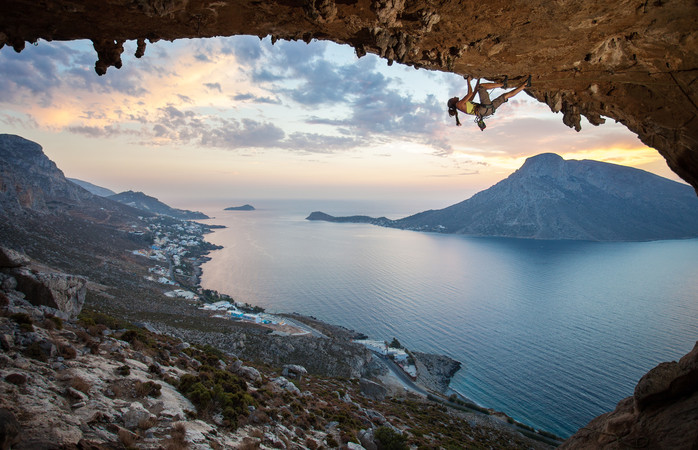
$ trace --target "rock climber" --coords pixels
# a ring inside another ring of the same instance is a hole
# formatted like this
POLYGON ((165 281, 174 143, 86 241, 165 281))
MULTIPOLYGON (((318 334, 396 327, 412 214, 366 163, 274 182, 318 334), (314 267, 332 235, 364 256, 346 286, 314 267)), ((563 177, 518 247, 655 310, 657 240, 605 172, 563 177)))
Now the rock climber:
POLYGON ((530 74, 526 81, 514 90, 507 92, 492 100, 489 97, 488 89, 501 88, 507 89, 507 76, 503 83, 491 82, 493 83, 480 83, 480 79, 478 79, 474 90, 471 86, 472 77, 468 76, 467 80, 468 88, 468 93, 461 99, 454 97, 448 100, 448 111, 450 116, 455 116, 457 125, 461 126, 458 116, 458 110, 466 114, 472 115, 476 116, 475 121, 483 132, 485 128, 484 118, 495 113, 496 109, 504 103, 527 87, 531 87, 531 78, 530 74), (476 92, 479 97, 480 103, 472 101, 476 92))

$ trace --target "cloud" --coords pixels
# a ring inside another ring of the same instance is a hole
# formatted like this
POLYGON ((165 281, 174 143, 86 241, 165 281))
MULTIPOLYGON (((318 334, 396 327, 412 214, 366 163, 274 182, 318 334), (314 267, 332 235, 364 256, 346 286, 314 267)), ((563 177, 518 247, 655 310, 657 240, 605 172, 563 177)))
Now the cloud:
POLYGON ((221 86, 220 83, 216 82, 217 83, 204 83, 204 86, 211 90, 217 90, 218 92, 222 92, 221 86))
POLYGON ((265 104, 281 104, 280 100, 265 96, 260 97, 248 92, 249 93, 243 93, 237 94, 231 97, 232 100, 244 102, 245 101, 251 101, 252 103, 265 104))
POLYGON ((92 138, 102 138, 109 137, 121 134, 124 134, 124 131, 118 127, 112 126, 99 127, 93 126, 69 126, 66 130, 72 133, 81 135, 92 138))
POLYGON ((246 148, 271 147, 278 146, 285 135, 284 131, 280 128, 270 123, 263 123, 248 119, 244 119, 240 121, 234 120, 223 120, 220 126, 207 129, 206 134, 202 133, 200 137, 200 143, 204 146, 216 147, 233 149, 234 148, 246 148))
POLYGON ((331 136, 309 133, 303 133, 297 132, 292 134, 280 145, 284 148, 295 151, 311 153, 326 153, 324 154, 334 153, 341 150, 354 149, 364 143, 363 139, 349 137, 331 136))
POLYGON ((252 64, 261 58, 262 54, 262 48, 260 45, 260 41, 258 38, 251 36, 240 36, 235 39, 228 41, 229 45, 224 46, 227 52, 232 52, 241 64, 252 64))

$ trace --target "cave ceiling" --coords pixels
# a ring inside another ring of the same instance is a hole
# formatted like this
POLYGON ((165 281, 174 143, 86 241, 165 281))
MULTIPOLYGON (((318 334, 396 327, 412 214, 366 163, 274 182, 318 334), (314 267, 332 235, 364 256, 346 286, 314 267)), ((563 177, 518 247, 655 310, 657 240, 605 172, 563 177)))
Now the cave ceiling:
POLYGON ((564 124, 579 130, 582 115, 593 125, 600 125, 607 119, 618 121, 637 134, 641 141, 663 155, 671 169, 698 190, 698 2, 694 0, 534 0, 526 1, 496 0, 476 2, 469 0, 65 0, 2 0, 0 7, 0 47, 9 46, 20 52, 28 42, 90 39, 96 51, 95 71, 101 75, 111 67, 120 68, 124 41, 138 41, 137 55, 147 57, 147 43, 156 41, 246 34, 288 40, 328 40, 353 46, 358 56, 373 52, 391 62, 501 81, 506 75, 514 84, 533 74, 532 86, 525 91, 560 114, 564 124))

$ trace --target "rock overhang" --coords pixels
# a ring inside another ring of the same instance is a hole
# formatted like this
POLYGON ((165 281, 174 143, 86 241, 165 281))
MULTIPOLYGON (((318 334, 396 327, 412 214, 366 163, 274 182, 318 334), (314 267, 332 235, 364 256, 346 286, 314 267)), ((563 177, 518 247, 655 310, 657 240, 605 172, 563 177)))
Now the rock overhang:
POLYGON ((691 0, 622 0, 618 2, 532 0, 527 2, 440 0, 261 0, 84 0, 47 0, 43 2, 5 0, 0 18, 0 48, 7 45, 20 52, 28 41, 91 39, 97 54, 96 72, 103 75, 111 66, 120 68, 124 41, 137 40, 136 57, 145 55, 147 42, 244 34, 291 40, 329 40, 354 47, 358 56, 371 52, 389 60, 415 67, 499 80, 507 76, 514 83, 533 73, 533 86, 525 91, 561 115, 565 124, 579 131, 582 115, 593 125, 600 125, 608 118, 618 121, 638 135, 642 142, 660 152, 674 172, 698 189, 698 30, 695 26, 698 4, 691 0))

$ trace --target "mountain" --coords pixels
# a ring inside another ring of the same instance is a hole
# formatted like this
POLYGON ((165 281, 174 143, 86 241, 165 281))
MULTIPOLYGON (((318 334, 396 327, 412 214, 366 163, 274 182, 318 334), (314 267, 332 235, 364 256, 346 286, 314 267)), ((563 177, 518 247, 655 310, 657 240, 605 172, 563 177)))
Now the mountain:
POLYGON ((255 209, 252 205, 246 204, 245 205, 234 207, 228 207, 223 210, 230 211, 254 211, 255 209))
POLYGON ((133 209, 116 202, 94 195, 66 178, 61 170, 44 153, 40 145, 19 136, 7 134, 0 134, 0 214, 28 214, 38 217, 48 214, 66 214, 103 222, 107 216, 113 222, 122 224, 137 218, 137 212, 133 209))
POLYGON ((95 185, 91 183, 82 180, 71 178, 66 178, 70 181, 75 184, 76 184, 94 195, 102 197, 106 197, 117 194, 115 192, 109 189, 95 185))
POLYGON ((638 169, 591 160, 565 160, 557 154, 545 153, 527 159, 523 166, 504 180, 464 201, 440 210, 429 210, 398 220, 389 220, 381 225, 396 228, 457 234, 558 240, 631 241, 690 238, 698 237, 698 198, 691 187, 638 169))
POLYGON ((0 137, 0 208, 9 211, 16 211, 23 208, 45 213, 55 208, 57 204, 75 205, 91 200, 92 194, 80 187, 67 181, 56 165, 45 156, 40 145, 15 135, 3 134, 0 137))
POLYGON ((209 217, 203 213, 173 208, 158 200, 157 198, 149 196, 141 192, 135 192, 130 190, 117 194, 111 195, 108 198, 138 209, 144 211, 185 220, 208 219, 209 217))

